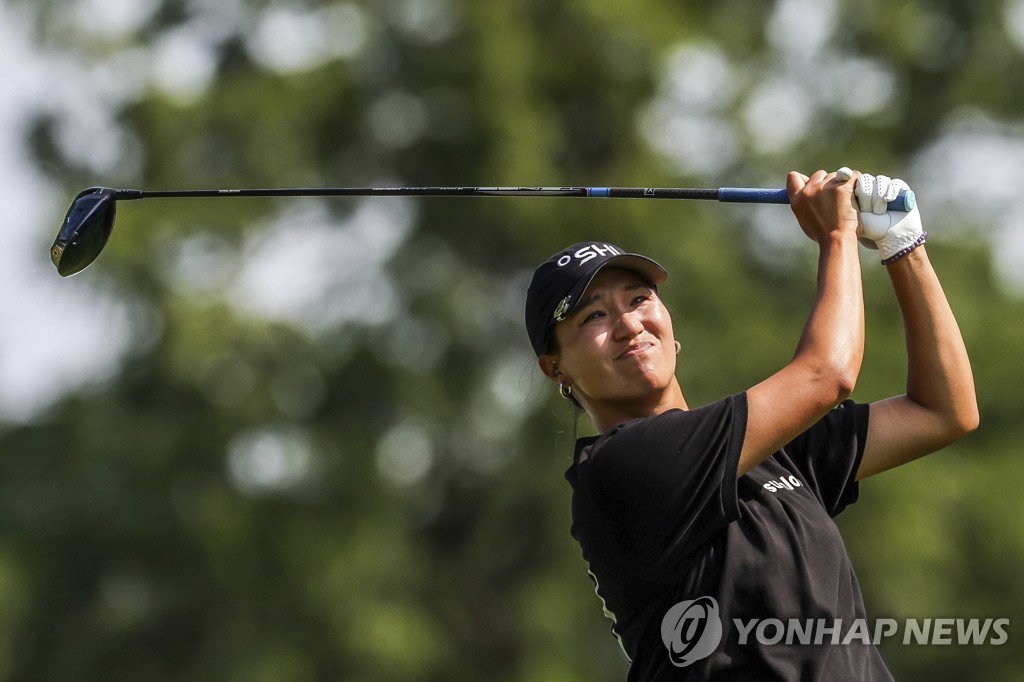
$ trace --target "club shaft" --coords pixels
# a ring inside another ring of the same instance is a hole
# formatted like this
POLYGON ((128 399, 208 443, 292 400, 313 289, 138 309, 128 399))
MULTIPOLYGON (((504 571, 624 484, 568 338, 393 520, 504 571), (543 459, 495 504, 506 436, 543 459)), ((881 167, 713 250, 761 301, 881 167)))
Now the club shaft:
MULTIPOLYGON (((690 188, 589 187, 349 187, 343 188, 216 189, 212 190, 141 190, 127 189, 117 190, 115 199, 128 200, 148 198, 252 197, 373 196, 430 196, 441 197, 472 196, 503 196, 672 199, 707 200, 736 203, 789 204, 786 189, 747 188, 726 187, 714 189, 690 188)), ((902 191, 894 202, 890 202, 888 209, 895 211, 910 211, 916 201, 912 191, 902 191)))

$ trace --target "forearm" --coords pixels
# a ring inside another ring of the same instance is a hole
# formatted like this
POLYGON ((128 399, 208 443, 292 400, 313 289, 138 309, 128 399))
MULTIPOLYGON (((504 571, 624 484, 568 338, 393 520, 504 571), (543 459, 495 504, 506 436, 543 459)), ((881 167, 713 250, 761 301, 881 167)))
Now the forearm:
POLYGON ((951 439, 977 427, 978 415, 973 376, 968 355, 959 327, 923 245, 887 267, 904 322, 908 360, 907 397, 949 425, 951 439))
POLYGON ((787 176, 787 187, 793 211, 803 231, 819 246, 817 294, 793 358, 782 368, 747 391, 747 420, 737 475, 742 476, 809 428, 852 391, 863 356, 863 299, 857 237, 858 219, 853 205, 851 185, 821 170, 809 177, 793 172, 787 176))
POLYGON ((871 403, 866 440, 857 475, 858 480, 901 465, 941 449, 977 427, 978 413, 971 367, 958 325, 923 245, 926 236, 918 207, 906 212, 885 211, 885 203, 906 185, 901 180, 863 174, 857 180, 855 192, 861 210, 862 234, 873 241, 889 274, 904 323, 908 369, 906 394, 871 403))
POLYGON ((861 367, 864 344, 864 311, 860 263, 856 235, 850 232, 836 231, 820 242, 817 294, 815 303, 798 345, 794 361, 808 363, 822 372, 824 379, 836 381, 838 398, 844 398, 852 391, 861 367))

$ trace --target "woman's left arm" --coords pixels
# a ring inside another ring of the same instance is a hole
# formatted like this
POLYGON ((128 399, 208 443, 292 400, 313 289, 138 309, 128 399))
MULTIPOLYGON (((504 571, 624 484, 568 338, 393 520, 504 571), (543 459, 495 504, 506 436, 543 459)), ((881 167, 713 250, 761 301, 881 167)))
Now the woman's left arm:
POLYGON ((923 244, 887 266, 904 322, 908 363, 907 394, 871 403, 868 430, 863 457, 857 473, 858 480, 895 467, 940 449, 977 428, 979 419, 973 376, 966 348, 958 325, 923 244))

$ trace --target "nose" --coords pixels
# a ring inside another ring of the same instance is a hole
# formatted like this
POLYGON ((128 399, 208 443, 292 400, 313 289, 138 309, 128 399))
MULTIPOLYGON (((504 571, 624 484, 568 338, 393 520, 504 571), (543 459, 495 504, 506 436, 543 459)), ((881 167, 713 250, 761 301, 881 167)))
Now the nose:
POLYGON ((641 333, 644 328, 643 324, 636 311, 629 311, 621 315, 616 326, 616 336, 617 340, 627 340, 633 338, 641 333))

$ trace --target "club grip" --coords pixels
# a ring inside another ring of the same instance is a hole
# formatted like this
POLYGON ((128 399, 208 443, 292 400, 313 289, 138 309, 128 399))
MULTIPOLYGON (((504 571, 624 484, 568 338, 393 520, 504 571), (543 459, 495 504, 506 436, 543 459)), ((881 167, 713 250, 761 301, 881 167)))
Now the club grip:
MULTIPOLYGON (((789 198, 786 189, 740 188, 724 187, 718 189, 718 202, 745 203, 789 204, 789 198)), ((916 198, 913 190, 901 190, 896 199, 888 204, 887 210, 891 211, 908 212, 912 210, 916 204, 916 198)))

